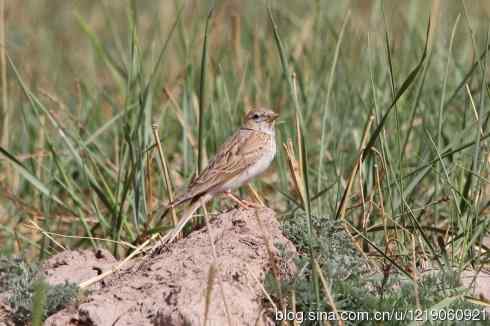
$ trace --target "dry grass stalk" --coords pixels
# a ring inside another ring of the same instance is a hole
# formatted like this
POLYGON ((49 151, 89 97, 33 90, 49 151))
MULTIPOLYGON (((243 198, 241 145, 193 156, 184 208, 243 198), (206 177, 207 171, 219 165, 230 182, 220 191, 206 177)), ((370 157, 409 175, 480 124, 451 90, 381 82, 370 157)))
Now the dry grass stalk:
POLYGON ((360 146, 358 158, 354 165, 354 166, 348 180, 348 183, 338 210, 337 217, 343 219, 344 219, 347 206, 347 203, 351 193, 353 184, 354 183, 354 179, 362 163, 363 156, 364 152, 364 147, 366 146, 370 129, 374 120, 374 115, 370 115, 368 123, 364 131, 364 134, 360 146))
MULTIPOLYGON (((30 224, 34 227, 31 227, 31 228, 33 232, 36 230, 40 232, 45 236, 50 239, 50 240, 64 251, 66 250, 66 248, 52 237, 49 232, 44 231, 36 222, 35 220, 29 220, 30 224)), ((32 236, 32 239, 34 239, 34 236, 32 236)))
POLYGON ((116 272, 126 265, 130 261, 137 255, 142 252, 143 252, 145 248, 149 245, 151 241, 155 240, 159 236, 159 232, 152 235, 152 236, 139 246, 129 255, 123 260, 119 263, 114 265, 112 269, 105 272, 79 284, 79 287, 82 289, 86 288, 95 283, 116 272))
POLYGON ((482 136, 484 135, 482 127, 480 125, 479 118, 474 101, 474 100, 469 87, 467 83, 465 85, 466 90, 468 94, 469 100, 470 98, 471 107, 475 116, 477 126, 480 126, 480 132, 482 136))
POLYGON ((203 320, 204 320, 204 326, 208 325, 207 324, 209 311, 209 307, 211 302, 211 296, 214 285, 214 283, 216 276, 217 270, 215 266, 214 262, 210 264, 208 275, 208 285, 206 289, 205 298, 205 308, 203 320))
POLYGON ((172 107, 177 119, 181 125, 188 140, 194 150, 197 150, 197 143, 190 128, 189 127, 185 119, 182 114, 182 112, 175 98, 175 97, 170 90, 169 91, 167 87, 164 87, 163 91, 170 101, 172 105, 170 106, 172 107))
MULTIPOLYGON (((303 160, 304 162, 303 153, 302 133, 301 124, 301 120, 300 113, 298 109, 296 109, 295 114, 295 127, 297 142, 299 167, 303 167, 303 160)), ((296 73, 292 72, 292 84, 296 108, 299 108, 297 89, 297 82, 296 73)), ((305 181, 302 168, 300 171, 301 181, 305 181)), ((303 193, 305 192, 304 185, 303 187, 303 193)), ((306 205, 306 201, 302 202, 306 205)), ((306 196, 303 198, 306 200, 306 196)))
POLYGON ((252 184, 248 184, 247 187, 247 188, 249 191, 249 192, 255 201, 256 202, 258 202, 261 206, 265 207, 265 203, 263 199, 252 184))
POLYGON ((302 172, 301 174, 300 166, 295 156, 294 150, 291 139, 288 139, 287 143, 282 145, 286 152, 289 169, 292 177, 295 191, 299 196, 304 207, 306 201, 306 196, 305 191, 303 185, 302 172))
MULTIPOLYGON (((167 162, 163 152, 162 146, 158 134, 158 124, 153 124, 152 126, 154 138, 156 143, 158 152, 159 154, 160 160, 164 174, 164 178, 170 202, 173 202, 174 196, 167 162)), ((178 225, 178 221, 174 207, 170 207, 172 218, 174 225, 178 225)))
POLYGON ((277 307, 270 295, 264 287, 262 283, 258 280, 257 276, 247 267, 247 270, 248 272, 252 277, 260 288, 271 305, 275 310, 276 311, 277 311, 277 307))
POLYGON ((384 229, 384 236, 385 246, 388 244, 389 240, 387 224, 387 218, 385 212, 384 205, 384 201, 383 194, 381 190, 381 185, 378 165, 376 164, 375 163, 375 168, 376 186, 379 198, 380 211, 383 223, 384 229))
POLYGON ((343 320, 341 320, 340 316, 336 307, 333 297, 330 292, 328 284, 324 275, 316 259, 314 259, 314 268, 319 276, 320 280, 322 284, 322 288, 324 292, 324 294, 328 301, 328 303, 331 307, 335 314, 340 326, 343 326, 344 324, 343 320))
MULTIPOLYGON (((133 249, 137 249, 137 246, 125 241, 118 241, 106 238, 94 237, 83 236, 67 235, 54 232, 50 232, 43 229, 38 226, 34 226, 34 227, 28 224, 23 224, 26 228, 39 230, 41 232, 47 236, 48 235, 53 236, 70 239, 89 240, 102 241, 106 242, 113 243, 133 249)), ((56 241, 50 237, 49 238, 54 242, 56 241)), ((30 221, 30 224, 32 224, 32 221, 30 221)), ((61 246, 63 245, 59 244, 57 245, 61 246)))

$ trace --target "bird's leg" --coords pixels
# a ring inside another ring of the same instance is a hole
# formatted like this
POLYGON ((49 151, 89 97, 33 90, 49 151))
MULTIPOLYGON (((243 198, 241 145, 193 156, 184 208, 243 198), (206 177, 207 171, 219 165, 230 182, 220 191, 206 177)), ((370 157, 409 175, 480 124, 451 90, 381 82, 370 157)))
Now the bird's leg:
POLYGON ((253 208, 260 208, 264 207, 260 204, 255 202, 242 199, 242 202, 246 205, 248 205, 248 207, 253 208))
POLYGON ((224 194, 228 197, 234 201, 242 208, 246 209, 253 208, 257 208, 261 207, 261 205, 248 201, 241 199, 236 196, 230 191, 225 191, 224 194))
POLYGON ((231 191, 225 191, 224 194, 226 196, 235 202, 242 208, 246 209, 251 208, 239 198, 234 195, 231 191))

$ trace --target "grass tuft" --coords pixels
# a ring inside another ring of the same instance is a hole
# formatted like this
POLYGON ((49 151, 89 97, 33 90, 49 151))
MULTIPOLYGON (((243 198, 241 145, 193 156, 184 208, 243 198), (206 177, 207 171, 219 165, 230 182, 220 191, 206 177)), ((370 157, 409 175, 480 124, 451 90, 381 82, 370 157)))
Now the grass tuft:
POLYGON ((63 308, 77 297, 78 293, 78 286, 67 282, 59 285, 50 285, 46 283, 39 269, 35 265, 26 263, 23 259, 0 256, 0 274, 2 281, 0 285, 0 292, 6 292, 8 295, 7 299, 13 314, 13 318, 16 323, 22 324, 31 321, 35 324, 40 325, 43 320, 63 308))

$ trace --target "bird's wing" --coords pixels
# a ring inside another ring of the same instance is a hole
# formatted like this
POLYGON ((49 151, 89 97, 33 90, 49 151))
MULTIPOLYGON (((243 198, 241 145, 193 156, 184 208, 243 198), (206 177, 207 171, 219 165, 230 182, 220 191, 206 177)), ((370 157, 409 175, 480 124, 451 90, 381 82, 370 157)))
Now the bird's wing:
POLYGON ((240 129, 226 142, 221 147, 205 169, 190 184, 186 193, 179 197, 174 201, 174 205, 177 205, 204 193, 213 188, 223 184, 243 172, 257 161, 267 149, 268 144, 271 140, 271 136, 262 132, 244 129, 240 129))

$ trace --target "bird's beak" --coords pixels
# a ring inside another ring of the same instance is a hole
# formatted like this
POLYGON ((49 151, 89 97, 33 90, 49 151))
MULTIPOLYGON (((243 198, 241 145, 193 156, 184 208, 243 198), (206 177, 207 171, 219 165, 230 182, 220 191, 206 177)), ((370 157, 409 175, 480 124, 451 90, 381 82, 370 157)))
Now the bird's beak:
POLYGON ((279 114, 274 112, 273 112, 269 119, 270 122, 275 121, 279 116, 279 114))

